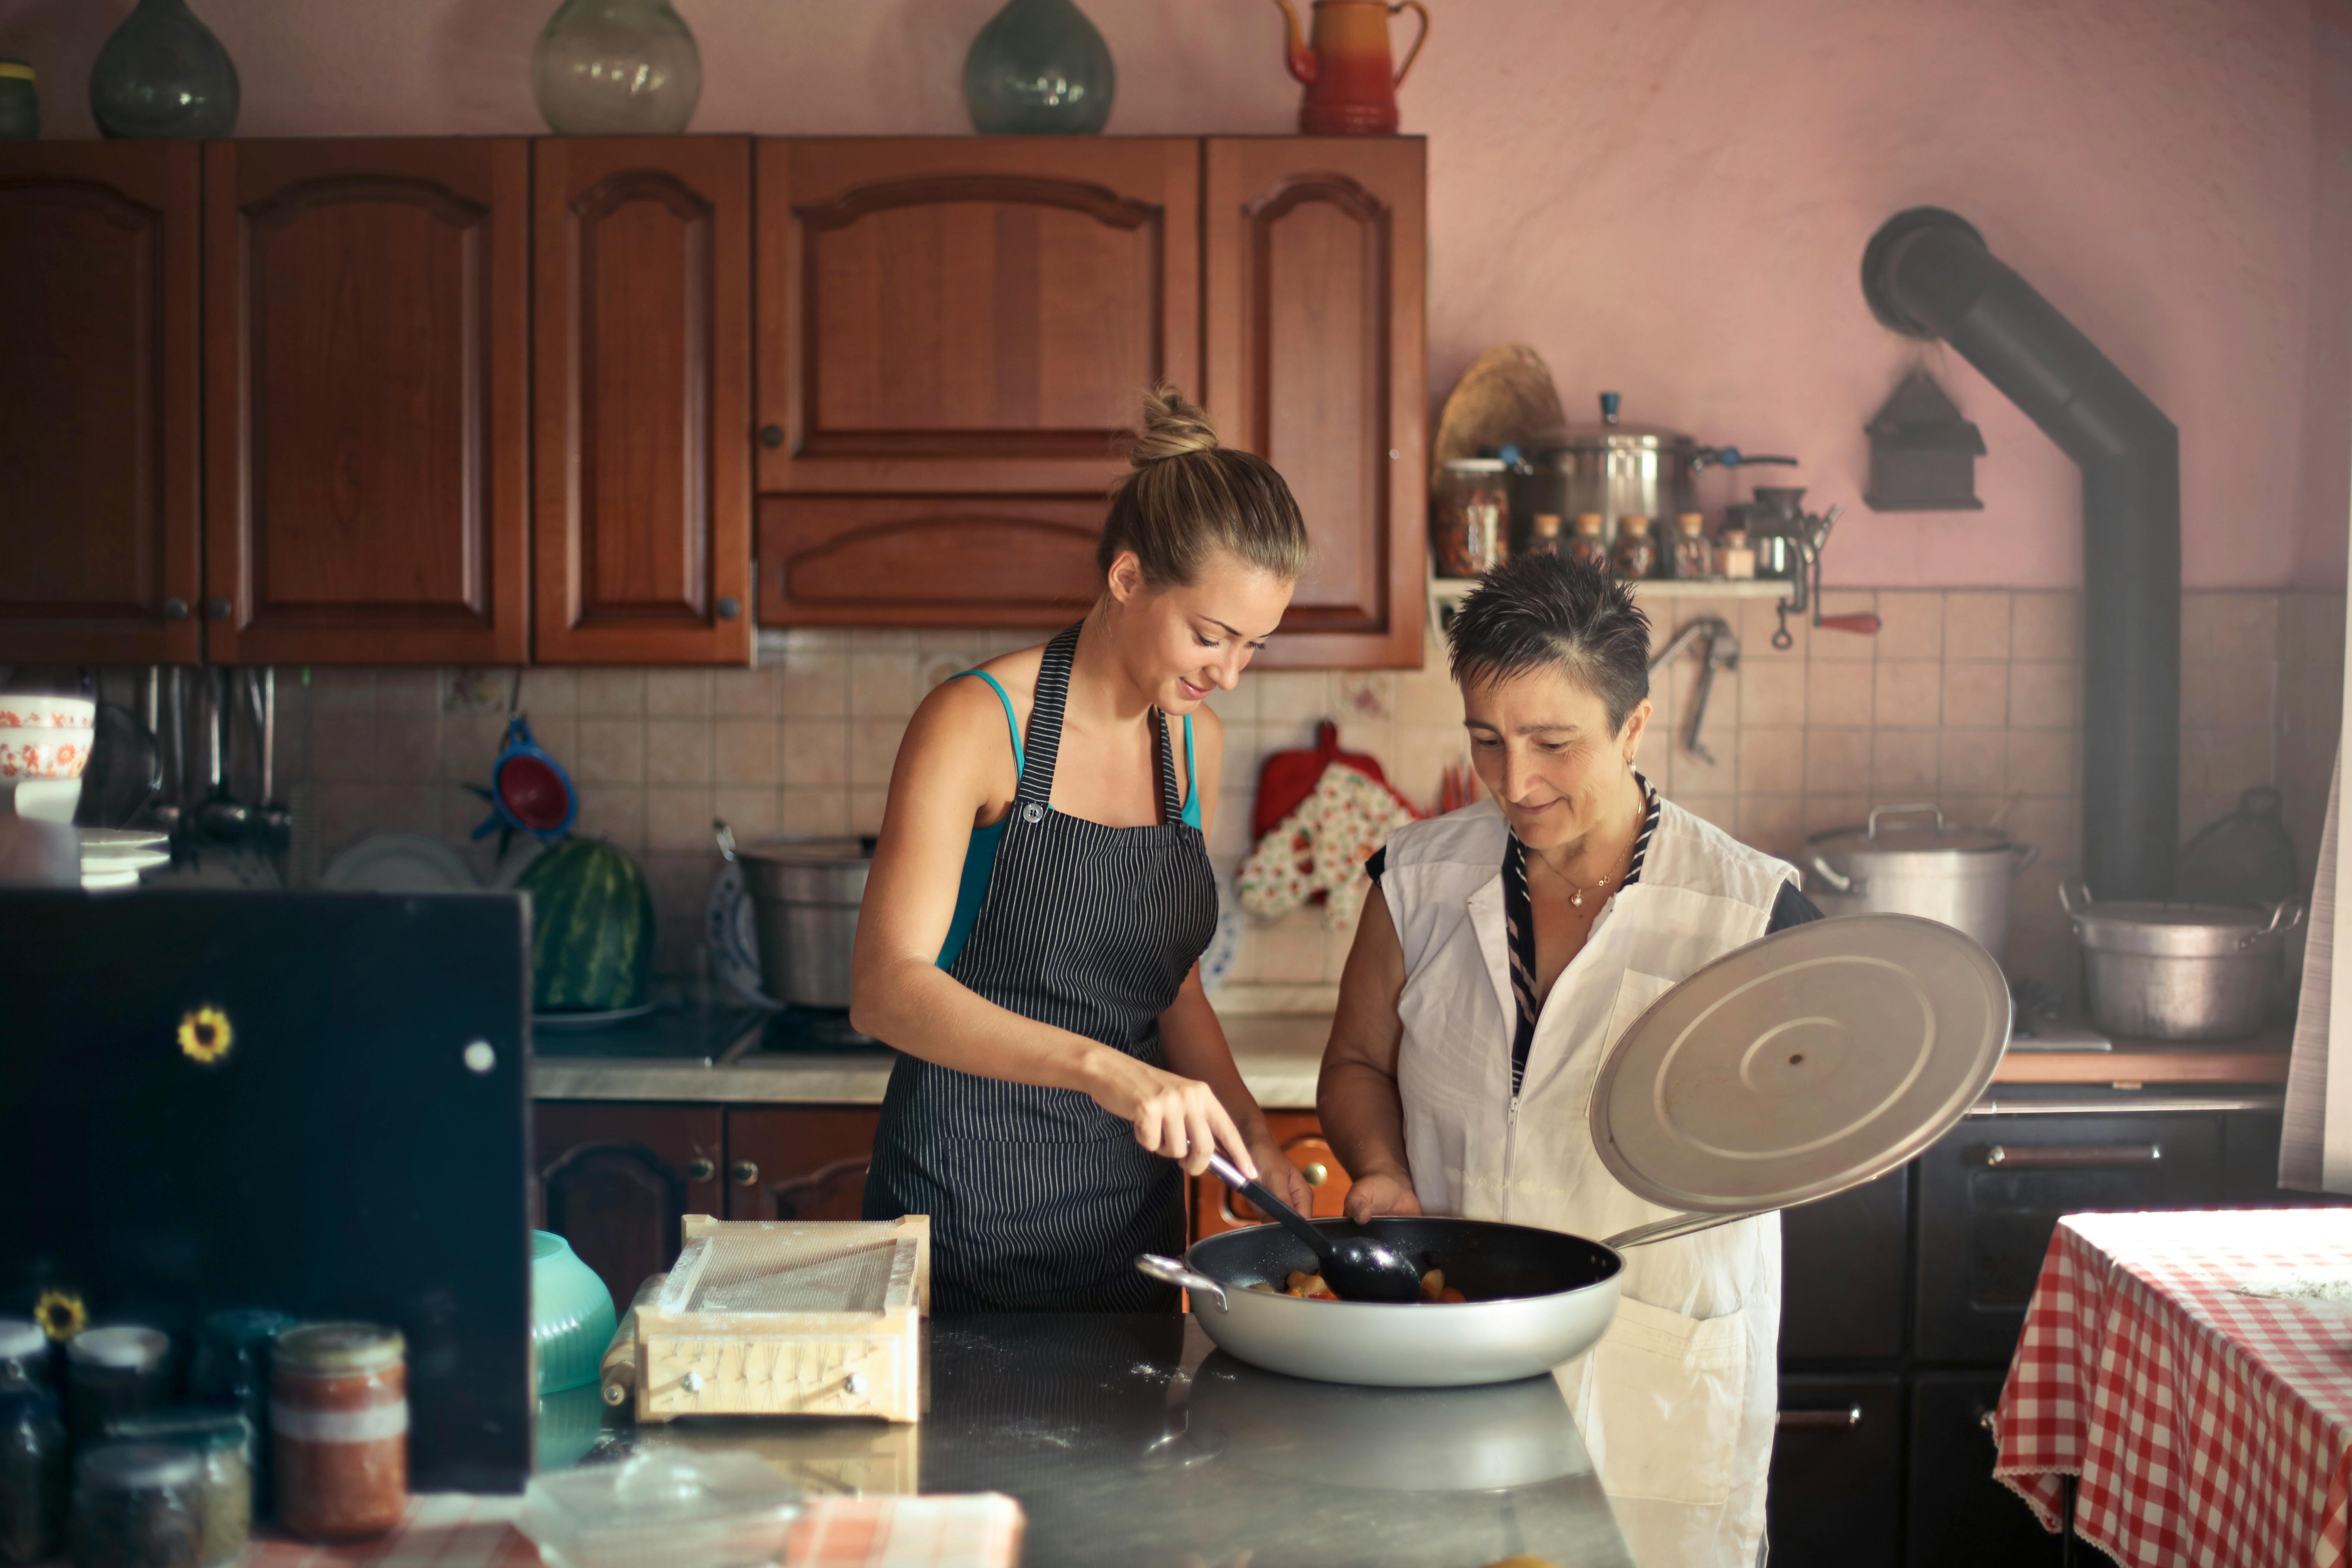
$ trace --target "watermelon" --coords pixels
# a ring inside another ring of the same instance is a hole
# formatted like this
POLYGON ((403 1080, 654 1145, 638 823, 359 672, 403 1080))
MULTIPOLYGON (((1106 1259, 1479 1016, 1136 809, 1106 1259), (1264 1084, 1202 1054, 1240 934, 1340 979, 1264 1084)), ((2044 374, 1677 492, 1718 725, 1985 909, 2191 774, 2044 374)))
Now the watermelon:
POLYGON ((530 896, 534 1011, 608 1011, 641 1005, 648 1000, 650 971, 656 928, 653 903, 645 876, 631 856, 606 840, 574 835, 545 849, 522 873, 515 886, 530 896))

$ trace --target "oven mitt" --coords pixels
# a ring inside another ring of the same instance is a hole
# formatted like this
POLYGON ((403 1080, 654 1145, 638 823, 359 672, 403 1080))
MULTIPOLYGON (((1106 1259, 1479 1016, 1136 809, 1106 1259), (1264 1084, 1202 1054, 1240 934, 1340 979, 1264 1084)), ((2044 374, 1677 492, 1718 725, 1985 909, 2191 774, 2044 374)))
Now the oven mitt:
POLYGON ((1328 763, 1307 798, 1263 835, 1240 870, 1236 885, 1244 910, 1268 919, 1284 915, 1319 894, 1324 895, 1327 923, 1338 929, 1354 921, 1368 882, 1361 867, 1399 826, 1414 818, 1413 811, 1387 785, 1344 762, 1328 763))

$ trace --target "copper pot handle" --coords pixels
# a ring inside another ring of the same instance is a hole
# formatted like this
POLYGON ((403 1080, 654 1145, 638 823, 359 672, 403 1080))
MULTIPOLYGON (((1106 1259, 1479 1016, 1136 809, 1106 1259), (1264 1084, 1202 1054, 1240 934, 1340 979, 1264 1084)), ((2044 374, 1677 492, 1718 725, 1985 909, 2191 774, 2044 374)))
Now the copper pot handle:
POLYGON ((1410 9, 1418 15, 1421 24, 1419 32, 1414 42, 1396 73, 1391 87, 1401 86, 1426 40, 1430 25, 1429 14, 1420 0, 1401 0, 1398 4, 1390 5, 1387 9, 1391 17, 1404 10, 1410 9))

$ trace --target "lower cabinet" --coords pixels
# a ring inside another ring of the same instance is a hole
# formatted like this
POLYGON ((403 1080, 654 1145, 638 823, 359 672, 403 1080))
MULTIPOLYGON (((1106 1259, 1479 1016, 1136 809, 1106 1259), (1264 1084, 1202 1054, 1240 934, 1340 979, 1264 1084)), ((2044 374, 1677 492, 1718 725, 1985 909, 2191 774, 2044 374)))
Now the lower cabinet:
POLYGON ((1990 1475, 1998 1453, 1987 1420, 1998 1403, 2005 1374, 1999 1373, 1919 1373, 1912 1384, 1906 1568, 1977 1568, 1996 1563, 2011 1568, 2059 1563, 2064 1548, 2060 1536, 2045 1530, 2025 1502, 1990 1475))
POLYGON ((541 1102, 534 1107, 533 1144, 540 1226, 565 1237, 574 1250, 602 1279, 624 1311, 646 1276, 667 1269, 679 1250, 682 1216, 688 1213, 718 1214, 724 1192, 719 1175, 724 1151, 724 1112, 716 1105, 660 1105, 620 1102, 541 1102))
POLYGON ((1903 1384, 1897 1375, 1864 1377, 1783 1376, 1767 1504, 1769 1557, 1774 1568, 1826 1568, 1896 1563, 1901 1550, 1904 1478, 1903 1384))
MULTIPOLYGON (((1270 1132, 1305 1177, 1313 1194, 1312 1215, 1333 1218, 1341 1215, 1351 1183, 1323 1135, 1318 1117, 1312 1113, 1275 1111, 1265 1114, 1270 1132)), ((1230 1229, 1265 1222, 1266 1217, 1213 1174, 1193 1177, 1192 1237, 1195 1240, 1230 1229)))
POLYGON ((858 1220, 879 1112, 865 1108, 758 1107, 730 1109, 727 1114, 727 1180, 725 1217, 732 1220, 858 1220))

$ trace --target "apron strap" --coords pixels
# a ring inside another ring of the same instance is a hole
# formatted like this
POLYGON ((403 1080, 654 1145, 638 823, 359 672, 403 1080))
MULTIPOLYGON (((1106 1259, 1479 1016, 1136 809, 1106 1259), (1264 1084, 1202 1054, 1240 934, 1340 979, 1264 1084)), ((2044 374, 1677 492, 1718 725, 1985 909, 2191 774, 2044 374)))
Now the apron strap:
POLYGON ((1157 770, 1161 788, 1160 820, 1163 826, 1174 826, 1183 818, 1183 805, 1179 795, 1175 780, 1172 748, 1167 714, 1155 709, 1154 713, 1157 729, 1157 770))
POLYGON ((1049 808, 1074 657, 1083 621, 1064 630, 1048 642, 1044 652, 1028 722, 1028 742, 1014 800, 1049 808))

